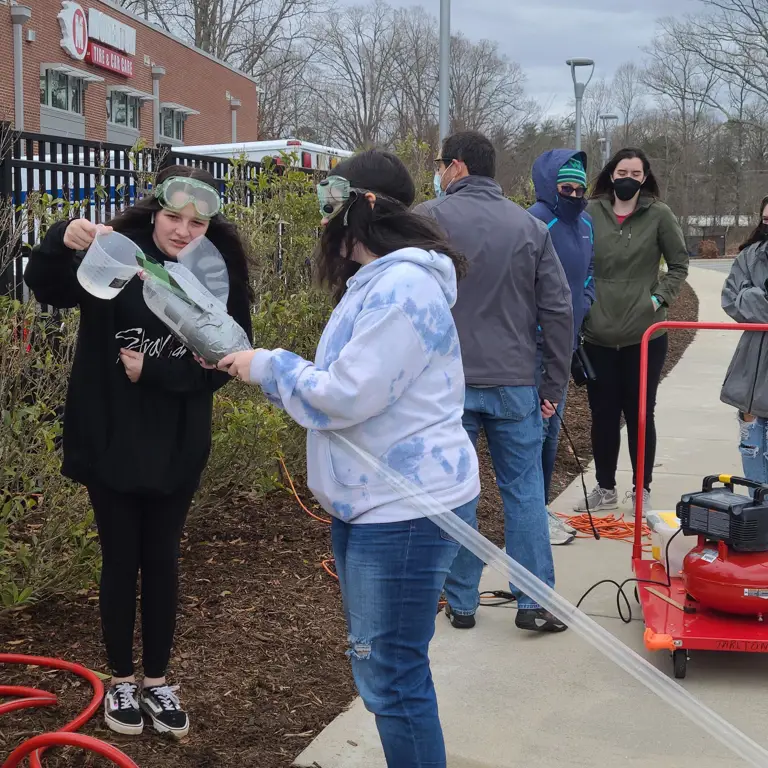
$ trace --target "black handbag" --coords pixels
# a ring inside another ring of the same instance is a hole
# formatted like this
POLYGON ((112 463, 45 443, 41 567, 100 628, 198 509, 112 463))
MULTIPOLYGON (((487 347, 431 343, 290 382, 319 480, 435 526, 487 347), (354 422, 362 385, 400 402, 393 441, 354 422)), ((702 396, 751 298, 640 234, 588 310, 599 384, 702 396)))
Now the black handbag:
POLYGON ((578 386, 585 386, 589 381, 595 382, 597 377, 583 344, 583 338, 579 337, 579 342, 577 347, 572 356, 571 373, 574 383, 578 386))

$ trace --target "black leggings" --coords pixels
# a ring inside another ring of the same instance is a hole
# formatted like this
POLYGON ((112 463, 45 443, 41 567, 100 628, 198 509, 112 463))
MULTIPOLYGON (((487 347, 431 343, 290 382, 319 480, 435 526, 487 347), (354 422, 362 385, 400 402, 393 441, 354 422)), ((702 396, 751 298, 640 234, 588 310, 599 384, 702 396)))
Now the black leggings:
MULTIPOLYGON (((620 449, 620 433, 622 412, 626 420, 629 448, 633 471, 633 485, 637 485, 636 473, 640 366, 640 344, 617 349, 587 343, 584 347, 596 373, 596 381, 588 383, 588 395, 592 418, 591 437, 598 484, 604 489, 613 490, 616 486, 616 473, 620 449)), ((668 348, 668 338, 666 333, 650 341, 648 351, 648 369, 647 412, 644 487, 650 489, 656 450, 656 433, 654 413, 658 388, 668 348)))
POLYGON ((182 491, 170 496, 146 496, 122 494, 104 487, 90 485, 88 489, 98 529, 103 558, 100 587, 100 610, 105 647, 114 677, 128 677, 134 673, 133 656, 133 641, 136 607, 136 592, 138 573, 142 573, 141 588, 143 655, 144 676, 154 678, 164 677, 169 660, 175 629, 178 595, 178 563, 180 542, 183 528, 196 488, 182 491))

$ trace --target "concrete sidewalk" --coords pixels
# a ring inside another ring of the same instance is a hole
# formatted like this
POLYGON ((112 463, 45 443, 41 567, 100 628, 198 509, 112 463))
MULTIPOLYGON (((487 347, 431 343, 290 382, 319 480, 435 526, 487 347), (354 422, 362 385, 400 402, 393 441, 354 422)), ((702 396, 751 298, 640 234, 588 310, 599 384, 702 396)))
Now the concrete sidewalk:
MULTIPOLYGON (((454 631, 440 614, 431 656, 451 768, 554 768, 625 765, 640 768, 736 768, 739 760, 571 632, 548 637, 527 635, 514 629, 513 608, 480 608, 476 630, 465 632, 454 631)), ((719 402, 719 390, 739 334, 735 332, 704 331, 699 333, 677 366, 661 385, 657 409, 659 441, 652 498, 656 509, 673 509, 683 492, 699 489, 703 475, 739 471, 738 432, 734 411, 719 402)), ((692 654, 684 687, 758 742, 765 743, 765 715, 768 710, 768 659, 764 655, 692 654)), ((373 720, 358 700, 323 732, 295 763, 303 768, 386 768, 373 720)), ((630 546, 624 542, 583 540, 555 551, 559 592, 574 603, 594 583, 607 577, 618 581, 631 577, 630 546)), ((633 602, 634 620, 626 625, 617 618, 616 589, 607 584, 593 592, 582 607, 620 640, 671 675, 671 660, 667 653, 649 654, 642 645, 644 625, 633 602)), ((719 299, 724 274, 693 266, 689 280, 699 298, 701 321, 726 321, 719 299)), ((567 512, 582 493, 578 479, 553 505, 556 511, 567 512)), ((631 488, 631 472, 625 437, 619 480, 621 492, 631 488)), ((486 569, 483 589, 505 588, 502 578, 486 569)))

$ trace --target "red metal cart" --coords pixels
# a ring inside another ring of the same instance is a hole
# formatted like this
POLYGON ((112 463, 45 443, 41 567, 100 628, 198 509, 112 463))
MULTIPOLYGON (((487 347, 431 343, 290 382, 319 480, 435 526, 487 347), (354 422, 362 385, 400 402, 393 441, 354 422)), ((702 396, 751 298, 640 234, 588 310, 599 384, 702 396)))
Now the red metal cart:
MULTIPOLYGON (((667 650, 672 654, 675 677, 681 679, 686 675, 689 650, 751 652, 768 652, 768 622, 760 622, 757 618, 722 614, 699 607, 688 597, 681 578, 672 576, 668 581, 664 565, 652 559, 644 558, 642 542, 643 494, 638 492, 636 503, 635 535, 632 556, 633 571, 638 581, 636 596, 641 606, 646 627, 644 638, 647 649, 651 651, 667 650), (669 581, 671 587, 664 586, 669 581)), ((725 330, 730 331, 768 331, 768 324, 677 322, 668 321, 655 324, 646 331, 641 342, 639 407, 636 476, 642 478, 644 474, 646 440, 648 344, 652 334, 661 329, 725 330)), ((705 474, 718 474, 717 467, 705 474)))

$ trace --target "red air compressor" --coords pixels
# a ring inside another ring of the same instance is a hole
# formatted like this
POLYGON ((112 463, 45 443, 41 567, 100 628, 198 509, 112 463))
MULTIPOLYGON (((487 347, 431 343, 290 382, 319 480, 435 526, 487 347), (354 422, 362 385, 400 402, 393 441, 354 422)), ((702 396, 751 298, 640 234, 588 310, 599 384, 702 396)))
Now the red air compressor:
POLYGON ((701 607, 729 614, 757 617, 761 621, 768 608, 768 486, 739 477, 723 476, 710 476, 704 479, 702 492, 684 495, 676 508, 683 535, 699 535, 699 544, 683 559, 682 580, 686 591, 701 607), (750 489, 751 495, 737 494, 734 489, 736 485, 750 489))

